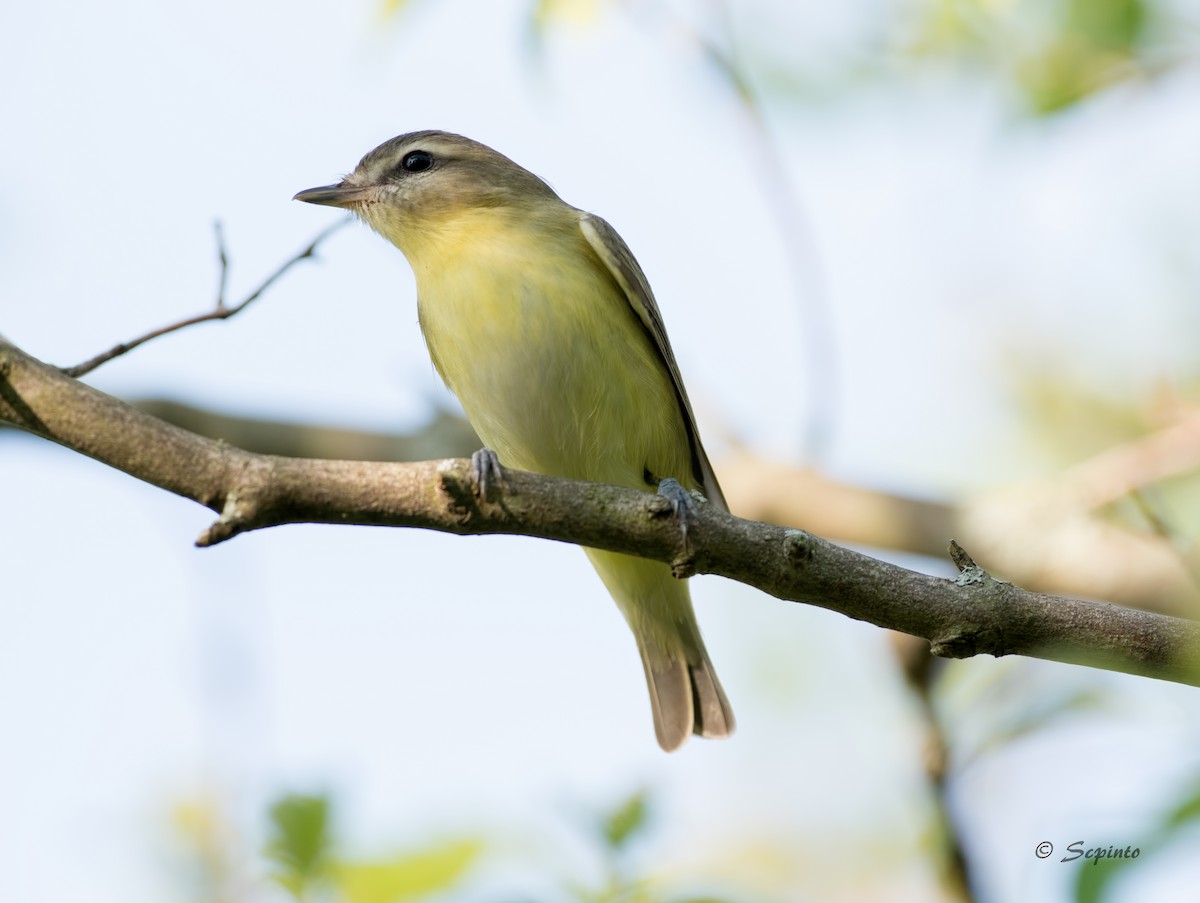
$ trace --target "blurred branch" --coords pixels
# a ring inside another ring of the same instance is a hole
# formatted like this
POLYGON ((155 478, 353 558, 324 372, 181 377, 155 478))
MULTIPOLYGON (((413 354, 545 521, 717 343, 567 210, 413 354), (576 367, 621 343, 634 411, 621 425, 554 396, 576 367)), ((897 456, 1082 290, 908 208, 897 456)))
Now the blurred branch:
POLYGON ((1132 494, 1146 486, 1167 478, 1200 470, 1200 411, 1184 411, 1175 421, 1150 434, 1107 450, 1073 467, 1058 484, 1061 492, 1073 496, 1073 505, 1088 510, 1093 510, 1132 494))
POLYGON ((924 643, 912 636, 892 632, 890 639, 900 669, 918 704, 920 718, 925 733, 922 752, 922 758, 932 799, 937 844, 935 862, 942 888, 950 898, 968 903, 974 900, 971 864, 962 843, 962 834, 957 825, 950 805, 948 788, 949 754, 946 735, 933 702, 933 692, 945 662, 927 654, 924 643))
POLYGON ((629 8, 647 7, 665 17, 727 85, 736 100, 745 124, 745 138, 756 160, 749 168, 757 178, 762 198, 774 220, 791 276, 794 299, 803 328, 800 359, 805 370, 806 416, 802 437, 802 458, 811 463, 819 462, 826 452, 836 427, 838 387, 836 345, 832 313, 815 236, 786 161, 771 133, 765 110, 748 72, 737 53, 728 9, 722 0, 709 0, 710 13, 724 36, 724 47, 665 2, 628 3, 629 8))
POLYGON ((228 306, 225 300, 229 263, 220 222, 215 225, 220 272, 216 302, 213 311, 190 317, 149 332, 130 341, 119 344, 77 365, 61 368, 66 375, 77 378, 94 370, 103 364, 151 340, 181 329, 206 321, 227 319, 240 312, 257 299, 292 267, 304 260, 314 257, 317 247, 330 235, 347 224, 351 220, 345 219, 334 224, 317 235, 306 247, 282 264, 245 298, 236 304, 228 306))
POLYGON ((0 418, 217 511, 221 516, 197 541, 210 546, 248 531, 289 523, 326 523, 420 527, 458 534, 508 533, 574 543, 669 562, 678 576, 712 572, 755 587, 781 599, 808 603, 929 640, 934 654, 954 658, 1018 654, 1200 685, 1200 623, 1102 603, 1035 594, 990 577, 963 554, 956 557, 962 573, 953 581, 924 575, 847 550, 806 532, 742 520, 703 504, 696 509, 683 544, 669 501, 646 492, 505 470, 502 498, 478 500, 467 460, 456 459, 408 464, 297 459, 253 454, 172 426, 71 378, 5 342, 0 342, 0 418))
POLYGON ((803 525, 815 533, 852 543, 934 556, 944 555, 947 537, 955 535, 956 509, 954 505, 920 500, 835 481, 810 468, 798 467, 789 462, 768 459, 741 447, 719 460, 718 477, 730 507, 743 517, 783 525, 803 525))
POLYGON ((293 457, 375 461, 408 461, 450 456, 468 456, 482 444, 464 417, 440 409, 430 421, 412 433, 396 434, 332 427, 316 424, 286 422, 262 418, 240 417, 168 399, 136 399, 129 402, 136 408, 162 420, 209 438, 221 440, 250 452, 293 457))
POLYGON ((958 534, 1007 577, 1047 588, 1190 615, 1197 610, 1197 589, 1193 569, 1170 537, 1157 533, 1140 534, 1105 517, 1105 507, 1175 474, 1195 470, 1200 462, 1199 422, 1181 424, 1105 452, 1069 470, 1063 477, 990 492, 968 502, 958 513, 958 534))

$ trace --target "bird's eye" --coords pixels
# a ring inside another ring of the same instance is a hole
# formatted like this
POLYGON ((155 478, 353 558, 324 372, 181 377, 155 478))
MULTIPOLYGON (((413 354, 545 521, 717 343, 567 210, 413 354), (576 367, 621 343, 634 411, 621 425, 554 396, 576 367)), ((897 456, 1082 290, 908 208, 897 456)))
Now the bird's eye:
POLYGON ((401 166, 404 171, 412 173, 418 173, 428 170, 433 164, 433 156, 427 152, 418 150, 406 154, 401 162, 401 166))

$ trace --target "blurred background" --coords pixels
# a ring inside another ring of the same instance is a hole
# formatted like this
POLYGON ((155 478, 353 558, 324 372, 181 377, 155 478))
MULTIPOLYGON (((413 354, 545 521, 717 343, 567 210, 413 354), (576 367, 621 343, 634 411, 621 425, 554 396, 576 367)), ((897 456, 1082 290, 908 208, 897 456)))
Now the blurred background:
MULTIPOLYGON (((224 224, 230 302, 245 296, 339 214, 289 202, 297 190, 334 181, 380 141, 415 128, 447 128, 486 142, 548 180, 569 203, 605 216, 632 246, 654 287, 713 459, 736 514, 794 524, 926 572, 951 575, 944 547, 953 536, 991 572, 1027 586, 1196 616, 1200 425, 1200 5, 1193 0, 919 0, 838 4, 773 0, 559 0, 161 3, 126 0, 116 5, 8 3, 0 11, 0 333, 38 358, 64 366, 213 305, 220 277, 213 221, 224 224)), ((196 550, 211 513, 42 440, 0 431, 0 897, 3 901, 707 901, 1182 900, 1200 880, 1200 700, 1195 689, 1031 660, 931 661, 925 645, 711 577, 692 581, 708 647, 740 719, 735 739, 657 750, 637 651, 618 613, 578 549, 511 537, 459 538, 415 531, 289 525, 196 550), (1137 859, 1063 862, 1072 848, 1140 851, 1137 859)), ((360 225, 340 230, 236 319, 168 335, 94 371, 90 384, 245 447, 299 454, 425 458, 468 453, 473 443, 423 351, 411 275, 401 255, 360 225)))

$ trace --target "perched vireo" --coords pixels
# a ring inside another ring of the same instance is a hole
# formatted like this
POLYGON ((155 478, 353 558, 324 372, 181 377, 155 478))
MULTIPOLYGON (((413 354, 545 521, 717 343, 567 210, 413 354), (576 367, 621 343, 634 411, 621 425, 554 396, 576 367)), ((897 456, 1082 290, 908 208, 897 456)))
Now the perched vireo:
MULTIPOLYGON (((368 153, 342 183, 298 192, 297 200, 349 209, 404 253, 416 276, 420 325, 436 370, 459 399, 476 432, 508 467, 652 491, 667 477, 724 508, 725 503, 698 434, 694 416, 656 304, 644 274, 626 244, 606 221, 564 203, 544 181, 499 153, 473 140, 439 131, 421 131, 398 136, 368 153)), ((680 747, 691 733, 720 738, 734 731, 734 716, 705 650, 686 583, 673 577, 667 564, 589 548, 586 552, 632 629, 645 668, 658 743, 667 751, 680 747)))

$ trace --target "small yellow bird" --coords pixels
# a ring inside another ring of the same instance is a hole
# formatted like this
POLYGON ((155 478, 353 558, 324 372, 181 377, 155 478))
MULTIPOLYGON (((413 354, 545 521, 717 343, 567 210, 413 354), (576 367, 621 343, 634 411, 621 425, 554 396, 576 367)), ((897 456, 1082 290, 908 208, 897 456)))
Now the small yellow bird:
MULTIPOLYGON (((540 473, 647 490, 670 478, 725 509, 725 502, 699 438, 694 416, 653 295, 641 269, 619 234, 606 221, 564 203, 544 181, 491 148, 464 137, 439 131, 419 131, 395 137, 371 151, 341 183, 298 192, 296 200, 348 209, 403 252, 416 275, 419 320, 434 366, 462 405, 475 431, 505 465, 540 473)), ((657 739, 664 750, 678 749, 690 734, 723 738, 734 731, 734 716, 704 648, 686 582, 674 578, 666 564, 589 548, 586 553, 634 632, 648 682, 657 739)))

